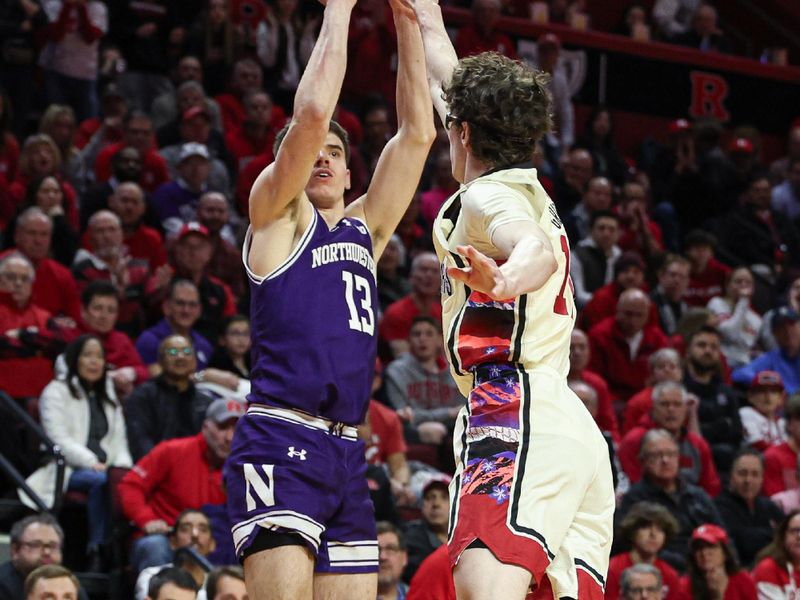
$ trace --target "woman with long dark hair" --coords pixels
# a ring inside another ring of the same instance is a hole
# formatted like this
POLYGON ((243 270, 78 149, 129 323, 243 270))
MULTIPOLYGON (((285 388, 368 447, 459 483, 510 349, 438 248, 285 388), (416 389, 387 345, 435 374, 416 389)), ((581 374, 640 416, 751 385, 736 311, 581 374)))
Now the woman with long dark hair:
POLYGON ((740 567, 726 530, 714 524, 705 524, 695 529, 692 535, 687 563, 687 575, 682 578, 681 583, 682 591, 686 597, 695 600, 756 600, 757 596, 755 585, 749 574, 740 567))
MULTIPOLYGON (((95 569, 99 566, 100 547, 106 540, 109 513, 107 495, 107 469, 111 466, 131 466, 132 462, 128 447, 123 412, 108 371, 104 349, 98 336, 88 333, 76 339, 65 350, 66 375, 49 383, 41 394, 40 403, 41 423, 46 433, 61 450, 67 465, 64 481, 64 490, 75 490, 87 493, 88 541, 89 566, 95 569)), ((28 483, 47 505, 52 505, 54 499, 56 465, 54 460, 38 470, 28 479, 28 483)), ((21 493, 22 500, 31 503, 26 495, 21 493)))
POLYGON ((602 106, 597 106, 592 111, 586 122, 583 133, 576 142, 576 147, 584 148, 591 153, 594 163, 595 175, 607 177, 612 180, 615 185, 620 186, 625 182, 628 171, 628 166, 614 141, 613 124, 609 108, 602 106))
POLYGON ((788 513, 786 517, 775 529, 773 540, 759 555, 760 560, 752 572, 759 598, 797 598, 800 588, 800 509, 795 509, 788 513))

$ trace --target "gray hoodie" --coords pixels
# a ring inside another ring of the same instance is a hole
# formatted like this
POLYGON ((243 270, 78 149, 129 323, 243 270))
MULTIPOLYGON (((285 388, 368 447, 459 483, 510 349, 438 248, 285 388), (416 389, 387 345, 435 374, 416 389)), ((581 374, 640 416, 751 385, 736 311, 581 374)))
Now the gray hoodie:
POLYGON ((459 391, 448 369, 443 369, 435 374, 428 373, 413 355, 405 353, 387 366, 385 375, 388 398, 394 408, 399 410, 408 406, 414 410, 414 425, 428 421, 437 421, 450 425, 453 421, 450 412, 452 408, 461 406, 466 401, 459 391))

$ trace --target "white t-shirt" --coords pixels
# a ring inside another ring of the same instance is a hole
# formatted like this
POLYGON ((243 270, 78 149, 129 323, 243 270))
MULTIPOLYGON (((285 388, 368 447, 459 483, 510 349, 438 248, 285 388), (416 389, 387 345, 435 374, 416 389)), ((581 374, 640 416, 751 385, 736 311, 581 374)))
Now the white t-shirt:
MULTIPOLYGON (((98 50, 100 39, 87 43, 81 35, 78 26, 79 22, 78 7, 74 5, 67 20, 66 33, 62 40, 55 42, 49 42, 41 52, 39 64, 44 68, 77 79, 93 81, 97 79, 98 65, 98 50)), ((95 0, 88 0, 87 5, 88 18, 91 23, 105 34, 108 29, 108 21, 107 8, 102 2, 95 0)), ((46 0, 42 5, 51 24, 57 22, 63 6, 63 0, 46 0)))

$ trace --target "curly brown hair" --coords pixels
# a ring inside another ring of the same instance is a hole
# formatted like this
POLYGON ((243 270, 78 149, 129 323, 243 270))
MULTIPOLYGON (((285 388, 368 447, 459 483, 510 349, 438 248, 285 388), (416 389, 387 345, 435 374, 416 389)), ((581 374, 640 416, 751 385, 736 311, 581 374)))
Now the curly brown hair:
POLYGON ((552 100, 548 89, 549 75, 494 52, 486 52, 461 59, 455 68, 450 83, 444 86, 442 95, 454 120, 459 123, 470 123, 472 153, 479 160, 494 167, 523 163, 531 160, 536 142, 549 132, 552 126, 552 100))

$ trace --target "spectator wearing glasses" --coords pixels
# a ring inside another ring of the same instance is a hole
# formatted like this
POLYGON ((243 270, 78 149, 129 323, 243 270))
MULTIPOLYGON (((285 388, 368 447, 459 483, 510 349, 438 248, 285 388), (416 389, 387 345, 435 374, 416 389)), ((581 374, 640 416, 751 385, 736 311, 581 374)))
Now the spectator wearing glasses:
MULTIPOLYGON (((28 516, 14 523, 10 531, 10 560, 0 564, 0 600, 18 600, 25 597, 24 582, 28 575, 37 568, 46 565, 61 565, 64 532, 54 517, 45 513, 28 516)), ((85 600, 87 595, 82 590, 78 598, 85 600)))
POLYGON ((386 521, 381 521, 376 524, 379 551, 378 596, 381 600, 405 600, 408 590, 408 585, 400 580, 408 561, 408 556, 403 534, 396 526, 386 521))
POLYGON ((134 460, 138 460, 150 451, 155 445, 164 440, 197 434, 201 429, 206 410, 213 399, 195 387, 193 380, 198 365, 194 345, 186 336, 174 334, 165 338, 159 345, 158 354, 159 375, 136 388, 126 402, 126 418, 130 448, 134 460))
POLYGON ((620 598, 624 600, 661 600, 664 594, 661 573, 655 566, 647 564, 637 564, 630 567, 623 572, 620 583, 620 598))

